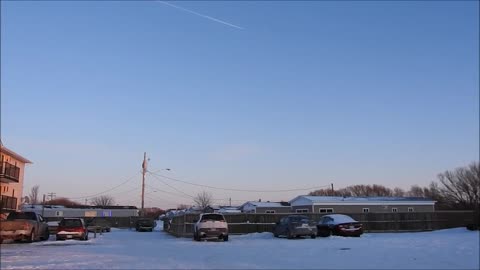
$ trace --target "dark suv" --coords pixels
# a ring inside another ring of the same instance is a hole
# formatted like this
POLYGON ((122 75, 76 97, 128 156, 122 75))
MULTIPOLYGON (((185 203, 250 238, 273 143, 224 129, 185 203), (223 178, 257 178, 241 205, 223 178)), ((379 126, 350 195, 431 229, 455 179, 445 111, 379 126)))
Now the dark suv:
POLYGON ((155 227, 156 227, 156 221, 150 218, 141 218, 136 221, 136 226, 135 224, 136 230, 137 231, 147 231, 152 232, 155 227))
POLYGON ((291 215, 281 219, 279 222, 277 222, 274 228, 273 233, 275 237, 279 237, 280 235, 284 235, 290 239, 301 236, 309 236, 312 238, 316 238, 317 232, 316 222, 310 220, 307 216, 297 215, 291 215))

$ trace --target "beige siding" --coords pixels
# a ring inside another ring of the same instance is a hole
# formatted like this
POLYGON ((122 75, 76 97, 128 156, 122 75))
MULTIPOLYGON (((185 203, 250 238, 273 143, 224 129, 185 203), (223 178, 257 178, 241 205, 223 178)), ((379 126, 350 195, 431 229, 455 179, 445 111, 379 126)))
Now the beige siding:
POLYGON ((2 152, 0 156, 4 159, 2 160, 17 166, 20 170, 19 175, 19 182, 17 183, 1 183, 0 181, 0 194, 3 195, 7 196, 16 197, 17 199, 17 210, 19 210, 19 206, 21 202, 21 199, 23 196, 24 177, 25 163, 18 160, 11 156, 6 153, 2 152), (4 187, 8 187, 8 191, 4 191, 4 187))

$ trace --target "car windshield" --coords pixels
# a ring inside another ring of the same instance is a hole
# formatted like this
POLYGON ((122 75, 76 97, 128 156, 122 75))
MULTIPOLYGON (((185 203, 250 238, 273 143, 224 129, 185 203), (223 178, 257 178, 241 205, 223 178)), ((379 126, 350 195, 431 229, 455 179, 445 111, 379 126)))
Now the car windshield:
POLYGON ((149 219, 140 219, 136 222, 143 223, 153 223, 153 220, 149 219))
POLYGON ((60 222, 59 226, 64 227, 81 227, 82 225, 81 221, 78 219, 65 219, 60 222))
POLYGON ((210 220, 211 221, 223 221, 224 219, 222 215, 208 214, 210 215, 203 215, 202 217, 202 221, 210 220))
POLYGON ((32 220, 36 220, 36 216, 34 212, 11 212, 7 218, 7 220, 23 219, 32 220))

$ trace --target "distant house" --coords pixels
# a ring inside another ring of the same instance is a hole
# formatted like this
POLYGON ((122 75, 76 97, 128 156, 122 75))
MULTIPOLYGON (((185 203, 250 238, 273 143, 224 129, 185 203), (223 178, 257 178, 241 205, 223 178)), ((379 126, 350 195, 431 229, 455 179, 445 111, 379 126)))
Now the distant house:
POLYGON ((212 206, 210 205, 208 206, 203 209, 203 213, 215 213, 221 208, 218 206, 212 206))
POLYGON ((412 212, 433 212, 434 210, 435 201, 426 198, 408 197, 347 197, 325 196, 311 196, 301 195, 303 196, 298 196, 290 201, 292 212, 297 213, 379 213, 412 212))
POLYGON ((60 205, 33 205, 27 204, 22 207, 21 211, 28 211, 35 212, 42 215, 47 218, 55 218, 72 217, 83 218, 106 217, 127 217, 138 216, 139 211, 137 207, 133 206, 107 206, 103 207, 97 206, 81 206, 67 207, 60 205))
POLYGON ((221 208, 217 211, 215 212, 222 214, 232 214, 239 213, 243 212, 238 208, 240 207, 226 206, 224 207, 219 207, 221 208))
POLYGON ((279 213, 289 213, 291 212, 291 208, 289 203, 287 202, 265 202, 249 201, 240 206, 240 210, 245 213, 272 213, 270 214, 279 213))
POLYGON ((24 178, 24 173, 25 165, 32 163, 32 162, 4 146, 0 143, 0 192, 1 196, 0 207, 0 213, 4 215, 9 212, 18 210, 23 196, 24 178))

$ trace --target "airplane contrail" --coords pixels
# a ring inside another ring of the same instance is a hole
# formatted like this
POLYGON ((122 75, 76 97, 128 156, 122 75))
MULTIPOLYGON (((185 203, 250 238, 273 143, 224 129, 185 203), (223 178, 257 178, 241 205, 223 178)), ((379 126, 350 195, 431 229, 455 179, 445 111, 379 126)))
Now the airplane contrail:
POLYGON ((161 3, 172 7, 189 13, 205 18, 210 20, 216 22, 235 28, 244 30, 244 28, 227 22, 211 17, 207 15, 201 14, 197 12, 191 10, 178 6, 172 4, 164 1, 157 1, 161 3))

